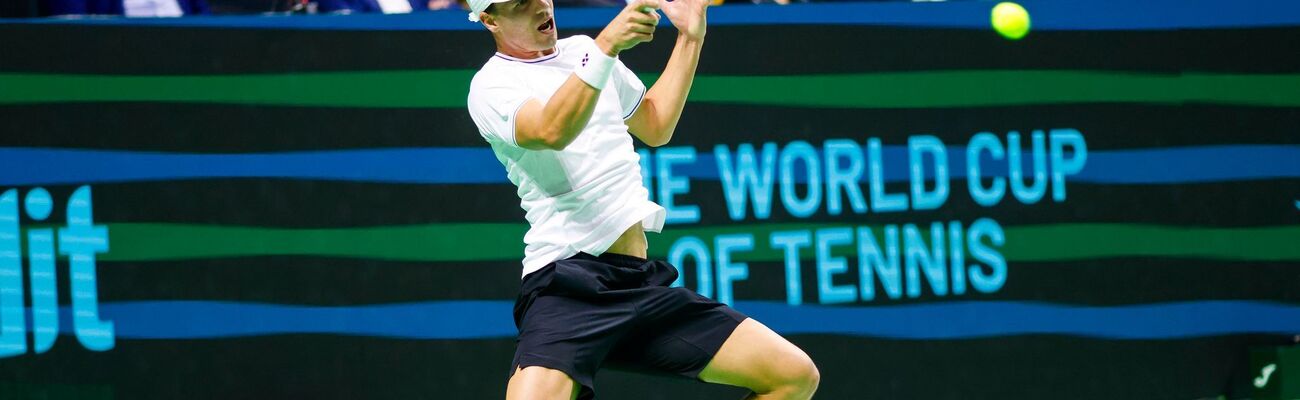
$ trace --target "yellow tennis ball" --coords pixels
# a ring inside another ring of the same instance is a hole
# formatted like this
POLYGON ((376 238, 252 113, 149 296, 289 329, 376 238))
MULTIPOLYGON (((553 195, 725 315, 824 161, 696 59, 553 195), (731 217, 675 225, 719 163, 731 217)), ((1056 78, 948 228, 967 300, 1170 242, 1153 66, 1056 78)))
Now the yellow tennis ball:
POLYGON ((1006 38, 1012 40, 1017 40, 1025 36, 1030 29, 1030 18, 1026 10, 1018 4, 1010 2, 1003 2, 998 4, 992 9, 991 18, 994 29, 1000 34, 1006 38))

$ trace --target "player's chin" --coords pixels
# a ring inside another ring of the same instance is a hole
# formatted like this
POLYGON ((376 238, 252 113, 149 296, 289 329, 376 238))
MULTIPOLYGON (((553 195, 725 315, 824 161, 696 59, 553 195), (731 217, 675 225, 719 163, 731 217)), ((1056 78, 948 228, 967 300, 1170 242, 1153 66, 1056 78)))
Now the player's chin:
POLYGON ((550 33, 540 34, 538 41, 539 47, 546 49, 554 48, 556 44, 558 39, 558 33, 553 29, 550 33))

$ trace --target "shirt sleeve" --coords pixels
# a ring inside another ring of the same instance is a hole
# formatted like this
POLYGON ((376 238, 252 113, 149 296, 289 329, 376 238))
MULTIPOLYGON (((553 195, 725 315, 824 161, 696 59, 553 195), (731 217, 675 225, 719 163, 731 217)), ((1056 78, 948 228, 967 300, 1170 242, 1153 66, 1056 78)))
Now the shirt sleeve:
POLYGON ((515 125, 516 113, 525 102, 532 97, 532 93, 522 82, 517 79, 499 74, 478 77, 472 82, 467 102, 470 115, 484 138, 490 141, 494 140, 518 147, 515 137, 515 125))
POLYGON ((615 67, 611 79, 617 88, 620 105, 624 111, 623 118, 625 120, 631 117, 640 105, 645 95, 647 89, 644 84, 635 73, 625 66, 621 60, 616 60, 615 67))

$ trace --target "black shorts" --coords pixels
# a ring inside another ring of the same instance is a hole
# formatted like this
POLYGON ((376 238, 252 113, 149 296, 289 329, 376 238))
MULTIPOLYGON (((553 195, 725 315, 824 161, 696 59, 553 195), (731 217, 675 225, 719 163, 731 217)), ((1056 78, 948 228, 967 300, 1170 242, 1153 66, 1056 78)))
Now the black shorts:
POLYGON ((678 276, 677 269, 665 262, 614 254, 596 256, 580 253, 570 258, 555 262, 524 277, 514 309, 515 322, 519 332, 511 374, 518 368, 537 366, 563 371, 583 387, 578 399, 594 398, 594 374, 603 367, 672 374, 696 378, 739 324, 747 317, 725 305, 699 295, 689 289, 668 287, 678 276))

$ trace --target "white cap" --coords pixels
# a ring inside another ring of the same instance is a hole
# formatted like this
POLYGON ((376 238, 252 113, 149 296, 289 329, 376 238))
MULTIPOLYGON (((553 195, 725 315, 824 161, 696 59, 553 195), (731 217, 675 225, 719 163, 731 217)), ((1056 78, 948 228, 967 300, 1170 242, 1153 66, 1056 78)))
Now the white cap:
POLYGON ((505 2, 511 0, 467 0, 471 10, 468 15, 468 20, 474 22, 479 22, 479 13, 480 13, 487 9, 490 4, 505 2))

